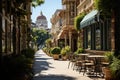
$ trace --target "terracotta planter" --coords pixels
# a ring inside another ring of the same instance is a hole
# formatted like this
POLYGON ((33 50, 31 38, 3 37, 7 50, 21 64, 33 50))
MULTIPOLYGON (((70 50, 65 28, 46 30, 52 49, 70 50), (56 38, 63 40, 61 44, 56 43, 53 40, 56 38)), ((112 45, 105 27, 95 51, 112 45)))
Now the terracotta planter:
POLYGON ((62 60, 67 60, 68 58, 68 56, 62 56, 62 60))
POLYGON ((62 56, 62 60, 67 60, 67 57, 66 56, 62 56))
POLYGON ((59 55, 57 54, 53 54, 53 58, 54 60, 58 60, 59 59, 59 55))
POLYGON ((105 79, 106 80, 114 80, 112 76, 112 74, 109 68, 105 67, 104 66, 103 71, 105 79))

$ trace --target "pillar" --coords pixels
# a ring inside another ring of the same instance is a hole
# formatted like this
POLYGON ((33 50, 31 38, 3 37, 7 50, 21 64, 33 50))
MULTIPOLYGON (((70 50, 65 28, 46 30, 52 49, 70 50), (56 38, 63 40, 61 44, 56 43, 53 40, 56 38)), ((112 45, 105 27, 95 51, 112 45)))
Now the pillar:
POLYGON ((114 18, 112 18, 111 23, 111 50, 114 51, 115 49, 115 38, 114 33, 115 35, 115 29, 114 31, 115 27, 114 29, 115 25, 114 27, 115 22, 114 18))
POLYGON ((69 45, 72 51, 72 32, 69 31, 69 45))
POLYGON ((65 46, 67 46, 67 35, 66 33, 64 37, 65 41, 65 46))

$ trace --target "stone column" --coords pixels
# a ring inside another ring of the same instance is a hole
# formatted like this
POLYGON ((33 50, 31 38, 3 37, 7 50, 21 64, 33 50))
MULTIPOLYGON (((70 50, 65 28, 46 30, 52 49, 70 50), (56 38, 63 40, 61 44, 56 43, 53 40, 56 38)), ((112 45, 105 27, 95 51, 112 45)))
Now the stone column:
POLYGON ((67 35, 66 33, 64 37, 65 41, 65 46, 67 46, 67 35))
POLYGON ((56 39, 56 46, 60 46, 58 44, 59 39, 56 39))
POLYGON ((72 32, 69 31, 69 45, 72 51, 72 32))
POLYGON ((115 29, 114 31, 115 27, 114 29, 115 25, 114 27, 115 22, 114 18, 112 18, 111 23, 111 50, 114 51, 115 49, 115 38, 114 33, 115 35, 115 29))

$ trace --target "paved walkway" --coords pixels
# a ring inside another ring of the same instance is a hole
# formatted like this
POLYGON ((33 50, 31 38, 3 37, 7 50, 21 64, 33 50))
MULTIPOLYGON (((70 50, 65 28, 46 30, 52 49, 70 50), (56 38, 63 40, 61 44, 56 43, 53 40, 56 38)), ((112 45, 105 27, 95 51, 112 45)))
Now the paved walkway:
POLYGON ((93 77, 87 77, 87 75, 82 76, 84 75, 83 74, 76 71, 74 70, 73 72, 72 68, 69 68, 68 70, 68 61, 54 60, 53 59, 53 58, 48 56, 41 50, 40 50, 36 52, 35 56, 34 67, 33 65, 34 75, 33 80, 104 80, 106 79, 102 79, 93 77))

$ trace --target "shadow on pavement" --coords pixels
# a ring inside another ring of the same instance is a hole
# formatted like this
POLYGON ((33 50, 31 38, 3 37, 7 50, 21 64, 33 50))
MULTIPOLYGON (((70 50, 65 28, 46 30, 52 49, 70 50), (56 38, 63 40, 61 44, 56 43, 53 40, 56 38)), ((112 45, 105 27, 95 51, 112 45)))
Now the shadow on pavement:
POLYGON ((45 57, 45 58, 41 56, 44 56, 44 54, 36 54, 35 56, 33 69, 34 71, 34 75, 33 80, 76 80, 76 78, 68 76, 62 75, 49 75, 51 74, 45 75, 41 74, 41 72, 47 70, 51 68, 55 68, 49 65, 51 64, 53 64, 47 61, 49 59, 53 59, 50 57, 45 57))
POLYGON ((68 76, 60 75, 38 75, 40 76, 36 76, 32 79, 35 80, 76 80, 76 78, 68 76))
POLYGON ((55 68, 48 65, 50 64, 52 64, 46 61, 42 61, 41 59, 36 59, 34 63, 33 70, 34 70, 34 74, 39 73, 44 70, 48 70, 50 68, 55 68))
POLYGON ((54 59, 52 58, 43 58, 37 57, 36 56, 35 61, 41 61, 50 59, 54 59))

